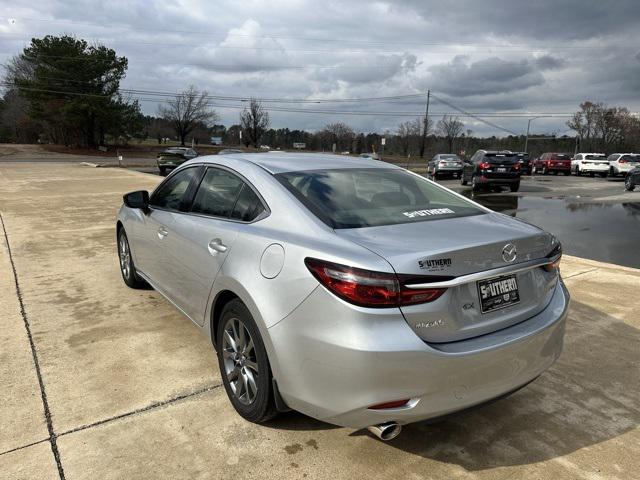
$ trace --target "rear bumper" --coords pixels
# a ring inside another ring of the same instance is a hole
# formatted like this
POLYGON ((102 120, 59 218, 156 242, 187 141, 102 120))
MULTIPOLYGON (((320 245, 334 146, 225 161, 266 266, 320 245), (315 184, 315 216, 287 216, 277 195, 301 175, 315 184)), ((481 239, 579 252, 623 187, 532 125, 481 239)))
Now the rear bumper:
POLYGON ((512 177, 492 177, 483 175, 476 177, 476 183, 484 185, 510 185, 519 183, 521 179, 520 175, 512 177))
POLYGON ((273 349, 272 362, 282 397, 291 408, 329 423, 356 428, 392 421, 404 424, 439 417, 480 404, 515 390, 533 380, 553 364, 561 353, 570 295, 560 280, 556 287, 550 303, 542 312, 527 320, 500 331, 466 340, 441 344, 426 344, 410 328, 400 313, 392 309, 371 310, 347 305, 320 286, 290 315, 268 330, 273 349), (369 411, 368 406, 398 399, 412 399, 404 408, 369 411))
POLYGON ((546 167, 548 171, 556 171, 567 172, 571 170, 571 166, 569 165, 551 165, 546 167))
POLYGON ((461 173, 462 171, 462 167, 460 166, 457 167, 453 166, 435 166, 434 168, 436 173, 461 173))
POLYGON ((609 166, 607 165, 584 164, 583 164, 579 164, 579 170, 582 172, 587 172, 604 173, 609 171, 609 166))

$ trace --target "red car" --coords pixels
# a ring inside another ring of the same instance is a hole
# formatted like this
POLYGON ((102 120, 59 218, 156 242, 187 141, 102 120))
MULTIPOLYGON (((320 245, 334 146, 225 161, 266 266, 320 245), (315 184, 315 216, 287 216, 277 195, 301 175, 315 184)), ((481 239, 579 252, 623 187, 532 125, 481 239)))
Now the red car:
POLYGON ((541 172, 544 176, 548 173, 553 172, 557 174, 561 172, 566 175, 570 175, 571 169, 571 158, 568 154, 560 153, 544 153, 534 161, 533 168, 533 172, 536 173, 541 172))

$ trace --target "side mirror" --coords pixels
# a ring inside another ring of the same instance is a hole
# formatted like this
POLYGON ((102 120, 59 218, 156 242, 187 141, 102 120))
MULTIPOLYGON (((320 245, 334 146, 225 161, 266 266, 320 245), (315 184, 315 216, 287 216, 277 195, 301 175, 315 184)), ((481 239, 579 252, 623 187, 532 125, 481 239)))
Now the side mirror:
POLYGON ((125 205, 130 208, 134 208, 139 209, 146 211, 149 206, 149 192, 145 190, 141 190, 128 193, 123 196, 123 200, 125 205))

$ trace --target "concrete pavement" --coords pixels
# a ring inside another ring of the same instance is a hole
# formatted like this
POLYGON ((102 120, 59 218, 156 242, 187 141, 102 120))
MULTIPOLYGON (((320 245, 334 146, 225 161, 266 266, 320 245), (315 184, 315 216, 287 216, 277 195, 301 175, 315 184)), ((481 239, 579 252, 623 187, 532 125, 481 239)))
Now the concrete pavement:
POLYGON ((556 365, 535 382, 512 397, 435 425, 409 425, 395 441, 383 443, 366 434, 327 425, 292 412, 262 427, 248 423, 236 415, 226 398, 211 345, 191 324, 153 290, 134 291, 125 287, 120 277, 115 250, 114 219, 123 192, 143 188, 152 189, 161 178, 120 169, 98 169, 74 165, 18 164, 0 163, 0 212, 4 226, 0 241, 0 478, 276 478, 471 478, 475 479, 538 478, 629 479, 638 473, 640 466, 640 270, 569 257, 563 260, 563 274, 573 297, 564 353, 556 365), (47 423, 45 404, 51 413, 47 423))

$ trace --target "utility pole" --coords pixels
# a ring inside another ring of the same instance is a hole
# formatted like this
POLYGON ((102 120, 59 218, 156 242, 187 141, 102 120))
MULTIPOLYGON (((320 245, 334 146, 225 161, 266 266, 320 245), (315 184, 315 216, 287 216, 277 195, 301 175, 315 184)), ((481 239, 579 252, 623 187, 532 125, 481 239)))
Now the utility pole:
POLYGON ((427 98, 426 109, 423 127, 423 131, 421 141, 420 153, 420 157, 423 158, 426 145, 426 140, 428 128, 429 102, 430 104, 430 89, 427 93, 427 98))
POLYGON ((537 117, 533 117, 528 120, 527 129, 525 140, 524 149, 524 153, 527 153, 528 141, 530 129, 530 125, 533 120, 541 118, 547 118, 550 116, 535 116, 537 117))

